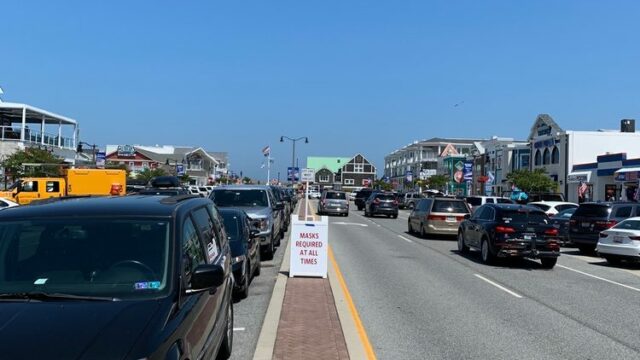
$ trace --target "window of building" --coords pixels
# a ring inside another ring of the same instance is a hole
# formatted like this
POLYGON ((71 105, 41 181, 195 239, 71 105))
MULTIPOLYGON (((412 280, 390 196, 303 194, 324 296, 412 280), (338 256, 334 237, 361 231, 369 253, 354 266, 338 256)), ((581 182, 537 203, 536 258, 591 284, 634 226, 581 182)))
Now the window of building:
POLYGON ((354 185, 354 179, 344 179, 344 184, 347 185, 354 185))
POLYGON ((364 164, 355 164, 354 167, 354 172, 357 173, 363 173, 364 171, 364 164))
POLYGON ((550 158, 551 158, 549 149, 547 147, 544 151, 543 158, 543 164, 545 164, 546 165, 551 163, 550 158))
POLYGON ((554 146, 553 150, 552 151, 551 160, 552 164, 558 164, 559 162, 559 151, 557 147, 558 146, 554 146))
POLYGON ((535 157, 535 165, 538 166, 542 164, 542 157, 540 151, 541 150, 536 150, 535 157))
POLYGON ((319 182, 323 182, 328 183, 329 181, 329 175, 320 175, 319 178, 319 182))

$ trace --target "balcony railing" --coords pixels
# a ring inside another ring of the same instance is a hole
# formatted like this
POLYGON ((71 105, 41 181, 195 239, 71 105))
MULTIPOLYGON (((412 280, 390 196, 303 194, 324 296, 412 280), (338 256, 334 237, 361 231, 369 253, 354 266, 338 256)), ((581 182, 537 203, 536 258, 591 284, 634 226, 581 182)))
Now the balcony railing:
MULTIPOLYGON (((63 137, 59 138, 58 134, 43 133, 39 131, 34 131, 27 128, 25 131, 25 142, 27 142, 45 145, 70 149, 75 149, 74 142, 72 138, 63 137)), ((0 126, 0 140, 5 141, 21 141, 21 127, 4 126, 0 126)))

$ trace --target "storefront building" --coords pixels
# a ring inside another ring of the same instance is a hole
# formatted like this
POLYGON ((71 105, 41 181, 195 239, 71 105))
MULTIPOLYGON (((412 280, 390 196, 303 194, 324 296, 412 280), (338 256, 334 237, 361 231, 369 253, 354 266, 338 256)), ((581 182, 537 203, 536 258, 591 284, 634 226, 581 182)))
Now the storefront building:
POLYGON ((618 200, 629 201, 638 201, 638 188, 640 176, 640 158, 627 159, 627 153, 618 153, 614 154, 606 154, 598 156, 596 162, 576 165, 571 169, 573 170, 569 175, 567 181, 570 185, 570 189, 567 197, 569 201, 577 202, 586 201, 614 201, 618 200), (580 199, 581 187, 587 190, 584 199, 580 199))

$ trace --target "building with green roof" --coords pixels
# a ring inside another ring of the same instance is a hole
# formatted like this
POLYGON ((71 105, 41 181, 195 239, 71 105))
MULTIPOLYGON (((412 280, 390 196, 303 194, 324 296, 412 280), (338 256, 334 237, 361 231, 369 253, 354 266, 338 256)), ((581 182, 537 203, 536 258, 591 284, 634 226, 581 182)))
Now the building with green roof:
POLYGON ((333 173, 337 173, 343 166, 351 160, 351 157, 307 157, 307 161, 306 168, 310 168, 315 170, 317 172, 322 169, 325 168, 329 170, 333 173))

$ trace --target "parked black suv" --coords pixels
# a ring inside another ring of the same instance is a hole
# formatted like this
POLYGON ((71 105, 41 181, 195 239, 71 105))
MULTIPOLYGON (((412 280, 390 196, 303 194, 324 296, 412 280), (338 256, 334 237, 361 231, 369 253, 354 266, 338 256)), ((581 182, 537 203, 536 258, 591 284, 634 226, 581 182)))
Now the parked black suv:
POLYGON ((231 259, 229 246, 218 211, 209 199, 189 195, 172 197, 135 195, 124 197, 101 197, 66 199, 36 206, 17 207, 0 212, 0 330, 2 357, 10 359, 161 359, 229 357, 232 349, 233 325, 231 259))
POLYGON ((586 254, 591 253, 595 250, 599 237, 599 233, 630 217, 637 216, 640 214, 640 204, 632 202, 589 202, 582 203, 571 217, 569 223, 569 241, 578 246, 581 252, 586 254))

